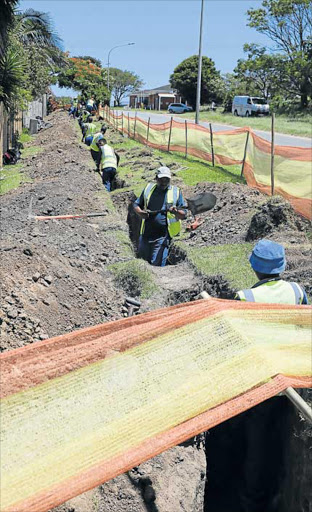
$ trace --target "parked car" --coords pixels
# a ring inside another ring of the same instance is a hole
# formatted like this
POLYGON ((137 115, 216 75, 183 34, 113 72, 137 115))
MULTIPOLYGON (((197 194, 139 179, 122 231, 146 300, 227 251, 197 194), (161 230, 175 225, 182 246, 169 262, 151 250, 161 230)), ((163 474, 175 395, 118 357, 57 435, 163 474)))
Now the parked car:
POLYGON ((254 116, 262 114, 263 115, 269 115, 269 106, 266 100, 263 98, 247 96, 235 96, 232 103, 232 114, 236 116, 246 116, 244 117, 254 116))
POLYGON ((189 112, 193 111, 192 107, 186 105, 182 103, 172 103, 168 105, 168 112, 177 114, 182 113, 189 112))

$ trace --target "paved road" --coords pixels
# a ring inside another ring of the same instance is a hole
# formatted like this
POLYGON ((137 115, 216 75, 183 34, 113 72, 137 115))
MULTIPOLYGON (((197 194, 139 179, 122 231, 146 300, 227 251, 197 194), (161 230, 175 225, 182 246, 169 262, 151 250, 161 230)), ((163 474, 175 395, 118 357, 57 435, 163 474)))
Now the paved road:
MULTIPOLYGON (((301 137, 283 134, 279 134, 275 133, 275 144, 277 145, 310 148, 312 147, 312 138, 301 137)), ((140 117, 146 120, 150 117, 153 124, 162 123, 171 119, 171 115, 167 114, 157 114, 150 111, 146 112, 139 112, 136 114, 140 117)), ((212 123, 213 131, 219 131, 237 129, 238 127, 233 126, 229 125, 212 123)), ((258 130, 253 130, 256 134, 266 140, 271 141, 271 133, 269 132, 258 130)), ((174 120, 184 123, 185 118, 182 118, 178 116, 173 116, 174 120)), ((131 117, 134 117, 136 111, 132 110, 122 110, 125 112, 129 112, 131 117)), ((209 128, 209 123, 205 122, 200 122, 200 124, 204 126, 209 128)), ((189 119, 189 123, 194 123, 194 120, 189 119)))

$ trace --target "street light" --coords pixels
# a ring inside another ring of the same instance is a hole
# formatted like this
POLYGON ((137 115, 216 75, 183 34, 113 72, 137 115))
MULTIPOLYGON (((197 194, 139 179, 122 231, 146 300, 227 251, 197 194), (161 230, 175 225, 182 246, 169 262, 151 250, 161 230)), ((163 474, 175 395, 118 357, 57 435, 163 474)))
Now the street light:
POLYGON ((196 100, 196 106, 195 123, 199 125, 199 109, 200 105, 201 85, 202 63, 202 36, 203 16, 204 4, 204 0, 202 0, 201 3, 201 12, 200 27, 199 48, 199 53, 198 58, 199 56, 198 67, 197 87, 196 100))
POLYGON ((110 86, 109 79, 109 74, 110 58, 110 54, 114 49, 130 45, 134 45, 135 44, 134 42, 130 42, 122 45, 118 45, 110 49, 109 53, 108 54, 108 58, 107 67, 108 65, 107 74, 107 87, 109 93, 109 84, 110 86))

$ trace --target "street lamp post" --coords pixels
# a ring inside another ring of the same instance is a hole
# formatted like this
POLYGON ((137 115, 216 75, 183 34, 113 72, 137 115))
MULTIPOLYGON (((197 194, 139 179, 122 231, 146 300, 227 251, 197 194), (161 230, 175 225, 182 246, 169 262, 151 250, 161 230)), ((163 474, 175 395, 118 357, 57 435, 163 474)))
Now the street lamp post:
POLYGON ((110 57, 111 52, 115 49, 118 48, 126 46, 132 45, 136 44, 134 42, 130 42, 122 45, 118 45, 110 49, 109 53, 108 54, 107 71, 107 84, 108 94, 109 92, 109 88, 110 84, 109 77, 110 57))
POLYGON ((199 45, 198 66, 197 88, 196 99, 196 106, 195 123, 199 125, 199 109, 200 105, 201 87, 202 62, 202 34, 203 20, 204 0, 201 0, 201 8, 200 29, 199 45))

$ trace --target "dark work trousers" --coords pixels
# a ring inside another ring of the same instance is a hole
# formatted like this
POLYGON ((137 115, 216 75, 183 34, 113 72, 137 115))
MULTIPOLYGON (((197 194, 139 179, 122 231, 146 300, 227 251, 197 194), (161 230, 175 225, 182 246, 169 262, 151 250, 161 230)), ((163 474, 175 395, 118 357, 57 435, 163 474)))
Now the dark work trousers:
POLYGON ((292 406, 288 402, 286 397, 274 397, 217 426, 207 433, 206 442, 207 466, 208 470, 205 496, 206 510, 210 512, 278 512, 280 486, 285 474, 285 449, 289 433, 288 417, 292 406))
POLYGON ((92 149, 91 150, 91 155, 96 165, 96 169, 98 172, 99 168, 101 159, 101 151, 96 151, 92 149))
POLYGON ((150 241, 140 236, 139 242, 138 253, 139 257, 147 261, 154 266, 165 266, 167 261, 170 243, 170 238, 168 234, 167 235, 156 240, 150 241))
POLYGON ((110 167, 106 168, 104 168, 102 172, 102 181, 107 191, 110 192, 112 187, 112 182, 117 172, 118 171, 114 168, 110 167))

